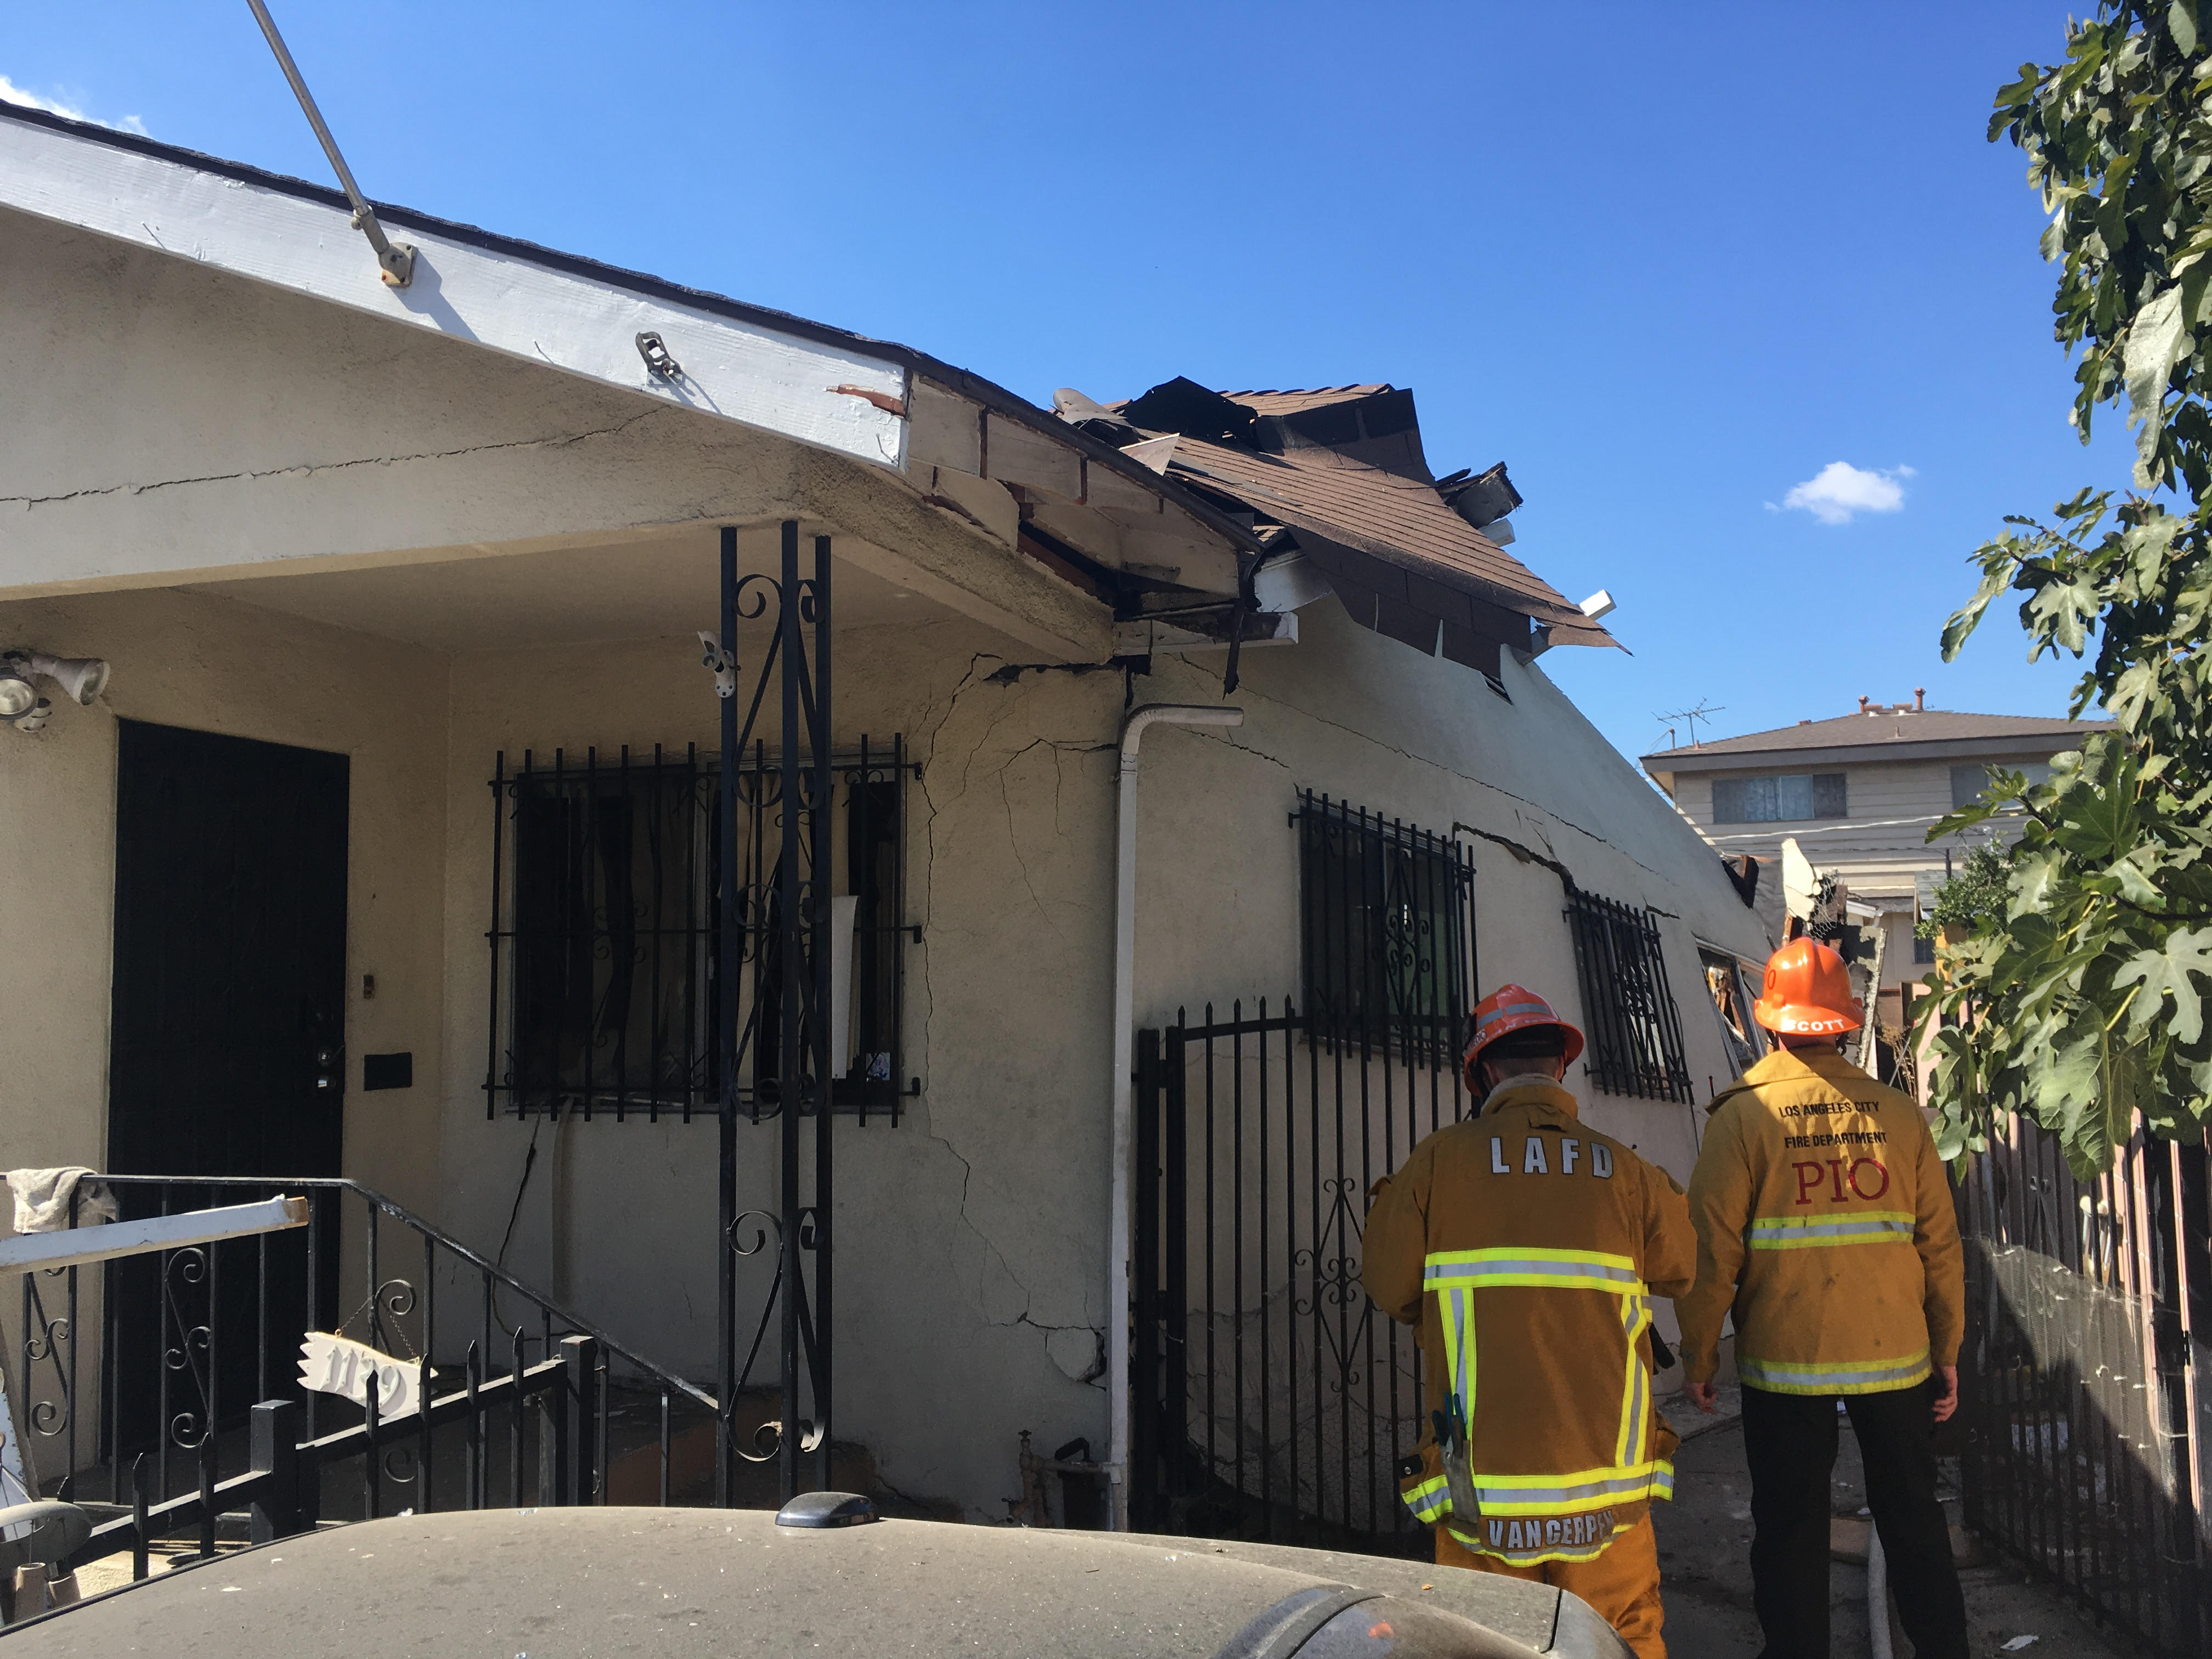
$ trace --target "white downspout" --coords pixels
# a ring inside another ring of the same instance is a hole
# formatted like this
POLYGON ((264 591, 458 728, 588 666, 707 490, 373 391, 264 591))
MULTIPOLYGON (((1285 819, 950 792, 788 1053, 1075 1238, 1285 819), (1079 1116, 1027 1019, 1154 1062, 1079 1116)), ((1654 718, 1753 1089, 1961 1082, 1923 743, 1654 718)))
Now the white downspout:
POLYGON ((1128 1531, 1128 1480, 1131 1449, 1129 1291, 1131 1281, 1133 1024, 1133 951, 1135 925, 1136 787, 1139 749, 1145 729, 1154 723, 1238 727, 1245 716, 1242 708, 1221 705, 1147 704, 1130 711, 1123 723, 1120 747, 1113 1024, 1112 1134, 1107 1318, 1110 1419, 1109 1465, 1114 1530, 1128 1531))

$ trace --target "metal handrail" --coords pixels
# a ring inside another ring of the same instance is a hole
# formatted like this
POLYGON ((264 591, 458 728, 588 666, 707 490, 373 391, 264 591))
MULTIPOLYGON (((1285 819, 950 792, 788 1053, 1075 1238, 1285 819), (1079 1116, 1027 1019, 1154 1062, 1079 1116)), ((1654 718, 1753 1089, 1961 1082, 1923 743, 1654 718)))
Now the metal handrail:
POLYGON ((507 1289, 547 1310, 559 1310, 562 1320, 577 1334, 591 1336, 606 1353, 617 1356, 657 1383, 685 1395, 711 1410, 720 1409, 715 1397, 623 1345, 596 1326, 561 1307, 558 1302, 480 1255, 395 1200, 361 1182, 344 1178, 100 1174, 95 1179, 114 1185, 274 1186, 290 1189, 349 1191, 486 1274, 507 1289))

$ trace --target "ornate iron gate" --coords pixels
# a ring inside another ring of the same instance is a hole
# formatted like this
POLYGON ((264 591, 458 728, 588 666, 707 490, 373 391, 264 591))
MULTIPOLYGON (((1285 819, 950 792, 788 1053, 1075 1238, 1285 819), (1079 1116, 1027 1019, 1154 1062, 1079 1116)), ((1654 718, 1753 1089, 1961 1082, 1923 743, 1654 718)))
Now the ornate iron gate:
POLYGON ((1468 1107, 1454 1060, 1427 1048, 1390 1048, 1362 1031, 1330 1030, 1285 1002, 1276 1013, 1266 1003, 1139 1034, 1132 1524, 1139 1530, 1241 1537, 1390 1553, 1425 1551, 1429 1539, 1398 1502, 1395 1464, 1419 1440, 1423 1375, 1417 1337, 1368 1301, 1361 1285, 1361 1249, 1368 1190, 1428 1133, 1463 1116, 1468 1107))

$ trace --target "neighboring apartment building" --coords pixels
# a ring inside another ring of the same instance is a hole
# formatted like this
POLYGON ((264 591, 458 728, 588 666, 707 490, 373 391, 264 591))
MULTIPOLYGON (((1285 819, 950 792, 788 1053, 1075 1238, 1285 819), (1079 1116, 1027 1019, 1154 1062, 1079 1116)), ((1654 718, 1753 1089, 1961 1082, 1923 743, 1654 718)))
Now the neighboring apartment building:
POLYGON ((1856 713, 1646 754, 1640 763, 1725 859, 1751 855, 1759 864, 1756 908, 1778 935, 1784 912, 1780 863, 1782 843, 1793 838, 1815 869, 1841 881, 1855 907, 1874 911, 1884 933, 1881 1018, 1886 1028, 1902 1024, 1902 982, 1918 978, 1933 958, 1929 945, 1915 939, 1912 924, 1972 846, 2015 833, 2002 819, 1931 843, 1927 833, 1943 816, 1980 794, 1991 767, 2025 771, 2037 781, 2047 775, 2051 756, 2072 748, 2110 723, 1929 709, 1917 691, 1913 702, 1881 705, 1863 697, 1856 713))

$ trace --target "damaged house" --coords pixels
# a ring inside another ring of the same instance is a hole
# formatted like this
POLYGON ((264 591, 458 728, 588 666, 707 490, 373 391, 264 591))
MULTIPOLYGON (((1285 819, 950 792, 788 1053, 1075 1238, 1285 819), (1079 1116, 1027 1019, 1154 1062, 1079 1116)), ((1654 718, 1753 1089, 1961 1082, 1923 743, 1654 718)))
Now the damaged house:
MULTIPOLYGON (((23 709, 0 734, 0 927, 15 969, 0 1006, 0 1127, 12 1163, 108 1172, 129 1214, 310 1190, 317 1222, 265 1246, 87 1270, 6 1313, 42 1471, 127 1503, 130 1460, 151 1451, 157 1504, 233 1476, 251 1403, 289 1396, 302 1332, 349 1334, 420 1370, 428 1412, 404 1465, 371 1449, 323 1504, 712 1498, 836 1482, 973 1520, 1084 1520, 1109 1501, 1137 1525, 1396 1530, 1391 1462, 1418 1412, 1412 1347, 1358 1293, 1365 1186, 1466 1103, 1455 1071, 1465 1010, 1501 979, 1540 988, 1591 1036, 1577 1089, 1594 1121, 1686 1176, 1698 1101, 1737 1063, 1709 991, 1770 943, 1717 858, 1546 678, 1543 653, 1611 637, 1513 555, 1506 469, 1433 475, 1407 388, 1219 392, 1177 379, 1119 404, 1063 393, 1050 410, 923 354, 393 207, 377 210, 412 268, 388 282, 336 192, 130 136, 1 106, 0 653, 0 691, 23 709)), ((321 1419, 381 1434, 345 1401, 309 1399, 321 1419)))

